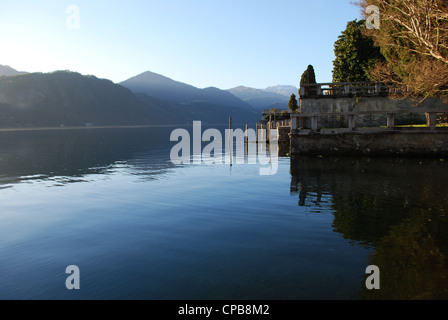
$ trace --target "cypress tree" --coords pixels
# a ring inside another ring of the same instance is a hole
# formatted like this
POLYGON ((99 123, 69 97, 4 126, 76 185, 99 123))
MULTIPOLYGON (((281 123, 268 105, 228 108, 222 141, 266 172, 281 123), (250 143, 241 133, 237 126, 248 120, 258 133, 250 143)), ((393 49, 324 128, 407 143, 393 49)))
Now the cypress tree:
POLYGON ((305 71, 302 75, 301 79, 300 84, 311 84, 316 83, 316 78, 314 69, 312 65, 309 65, 305 71))
MULTIPOLYGON (((314 68, 312 65, 309 65, 305 71, 302 75, 300 82, 300 85, 307 84, 315 84, 316 82, 316 78, 314 68)), ((306 87, 305 91, 307 96, 313 96, 317 94, 316 89, 312 87, 306 87)))
POLYGON ((298 109, 298 104, 295 94, 292 94, 289 101, 288 105, 290 110, 293 112, 297 113, 298 109))

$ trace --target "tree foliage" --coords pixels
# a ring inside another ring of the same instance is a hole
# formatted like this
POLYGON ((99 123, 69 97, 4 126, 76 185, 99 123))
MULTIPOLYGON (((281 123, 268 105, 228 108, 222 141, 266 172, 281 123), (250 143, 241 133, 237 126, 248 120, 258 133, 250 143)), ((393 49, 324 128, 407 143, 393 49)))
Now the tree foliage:
MULTIPOLYGON (((316 77, 315 73, 314 68, 312 65, 308 65, 307 69, 304 72, 301 77, 301 78, 300 82, 301 88, 303 84, 315 84, 316 82, 316 77)), ((312 87, 306 87, 305 90, 305 95, 309 96, 313 96, 317 94, 316 88, 312 87)))
POLYGON ((347 22, 346 30, 344 30, 335 43, 334 50, 336 58, 333 62, 333 82, 365 82, 371 80, 369 73, 372 68, 380 61, 384 61, 384 57, 382 55, 379 47, 375 45, 373 39, 363 33, 366 24, 364 20, 347 22))
POLYGON ((381 26, 379 30, 369 30, 365 29, 364 34, 373 38, 381 50, 387 61, 376 65, 370 74, 373 79, 384 82, 390 82, 397 85, 400 89, 400 94, 405 97, 412 95, 425 97, 443 95, 448 95, 448 1, 441 0, 359 0, 358 4, 365 10, 370 4, 379 7, 381 26))
POLYGON ((300 84, 312 84, 316 83, 316 78, 314 68, 312 65, 309 65, 302 75, 301 77, 300 84))
POLYGON ((289 101, 288 106, 291 111, 297 113, 298 109, 298 104, 295 94, 292 94, 289 101))

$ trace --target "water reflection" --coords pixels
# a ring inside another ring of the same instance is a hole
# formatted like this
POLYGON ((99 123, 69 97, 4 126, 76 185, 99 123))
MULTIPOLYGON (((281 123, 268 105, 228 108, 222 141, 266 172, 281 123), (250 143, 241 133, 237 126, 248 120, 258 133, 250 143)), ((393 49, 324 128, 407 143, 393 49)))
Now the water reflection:
POLYGON ((448 208, 448 176, 447 163, 442 159, 372 159, 332 158, 302 158, 291 159, 291 191, 298 194, 299 206, 319 206, 326 194, 330 196, 334 214, 333 230, 355 244, 375 249, 370 258, 370 264, 379 266, 381 273, 381 289, 372 291, 366 289, 364 283, 361 284, 360 299, 448 299, 448 270, 447 266, 448 246, 448 220, 446 216, 448 208))
POLYGON ((0 297, 67 297, 62 285, 66 279, 54 279, 67 265, 80 262, 90 278, 91 289, 82 291, 83 297, 148 298, 285 298, 290 299, 331 298, 394 299, 426 299, 447 298, 448 221, 446 217, 448 180, 447 162, 439 160, 399 159, 293 158, 290 163, 281 159, 277 176, 261 177, 257 166, 245 165, 229 167, 224 165, 174 167, 169 158, 171 149, 170 134, 173 128, 90 130, 47 132, 1 132, 0 137, 0 188, 15 186, 3 192, 1 235, 3 264, 0 269, 3 285, 0 297), (381 291, 367 291, 362 280, 364 263, 378 265, 381 271, 381 291), (19 285, 36 280, 39 285, 19 285), (46 188, 47 184, 54 186, 62 185, 66 188, 46 188), (105 265, 110 266, 108 275, 104 275, 105 265), (293 198, 287 193, 290 182, 293 198), (134 271, 124 276, 123 269, 134 271))
POLYGON ((132 173, 139 173, 150 179, 164 172, 173 166, 168 160, 170 147, 169 134, 172 128, 146 128, 142 129, 96 129, 48 131, 20 132, 1 132, 0 137, 0 188, 4 188, 18 182, 49 181, 54 181, 56 186, 76 182, 88 181, 88 175, 95 174, 101 174, 106 175, 122 168, 131 167, 135 169, 132 173))

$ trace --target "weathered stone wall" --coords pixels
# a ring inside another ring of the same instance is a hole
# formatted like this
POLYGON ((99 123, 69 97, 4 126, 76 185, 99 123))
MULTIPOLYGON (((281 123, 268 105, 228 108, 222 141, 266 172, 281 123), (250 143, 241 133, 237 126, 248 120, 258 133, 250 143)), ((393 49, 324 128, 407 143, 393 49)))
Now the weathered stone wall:
MULTIPOLYGON (((416 109, 415 113, 399 115, 396 116, 395 121, 398 125, 426 123, 425 113, 419 112, 419 109, 437 109, 448 108, 448 104, 437 98, 429 98, 418 104, 411 99, 401 100, 396 100, 386 97, 354 97, 350 98, 344 97, 339 98, 304 99, 300 100, 300 112, 305 114, 316 113, 334 113, 334 116, 328 117, 321 117, 319 126, 324 127, 347 127, 347 121, 344 117, 340 117, 336 114, 342 112, 365 111, 384 111, 405 110, 416 109)), ((385 115, 364 115, 362 116, 357 116, 355 120, 358 126, 384 126, 387 122, 385 115)))
POLYGON ((379 132, 350 132, 334 134, 309 133, 307 134, 291 133, 291 154, 316 155, 349 155, 398 156, 402 155, 409 156, 439 156, 443 157, 448 156, 448 130, 443 129, 431 130, 414 130, 395 130, 379 132))

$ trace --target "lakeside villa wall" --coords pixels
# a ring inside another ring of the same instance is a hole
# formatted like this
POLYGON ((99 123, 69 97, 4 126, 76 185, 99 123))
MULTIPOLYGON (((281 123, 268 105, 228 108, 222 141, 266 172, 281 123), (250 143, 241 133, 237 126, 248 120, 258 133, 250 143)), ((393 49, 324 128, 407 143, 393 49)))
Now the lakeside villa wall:
POLYGON ((419 104, 411 99, 398 100, 390 98, 393 88, 379 84, 355 83, 342 83, 338 84, 325 84, 303 85, 300 89, 300 113, 291 115, 291 130, 290 134, 291 154, 309 154, 401 156, 448 156, 448 128, 436 126, 440 120, 445 120, 448 113, 448 104, 440 99, 436 98, 428 98, 419 104), (401 125, 414 125, 416 124, 424 125, 420 127, 397 127, 401 125))
MULTIPOLYGON (((435 109, 444 109, 448 108, 447 102, 437 98, 427 98, 419 103, 410 98, 399 100, 390 98, 390 94, 394 93, 393 88, 379 84, 373 84, 358 82, 352 83, 329 83, 309 85, 303 85, 300 89, 300 114, 313 114, 318 113, 322 115, 319 119, 319 126, 335 128, 348 126, 348 120, 342 113, 358 113, 354 120, 358 127, 364 127, 385 126, 387 122, 386 116, 387 112, 403 111, 407 110, 408 112, 397 113, 394 120, 396 125, 405 125, 422 124, 426 122, 426 116, 425 111, 435 109), (325 118, 323 114, 329 114, 325 118)), ((302 126, 310 126, 310 123, 303 123, 302 126)))
POLYGON ((364 132, 357 131, 351 132, 306 134, 296 133, 291 133, 291 155, 333 155, 356 156, 413 156, 448 157, 448 130, 445 128, 432 131, 415 129, 398 131, 392 130, 380 130, 376 132, 371 130, 364 132))
POLYGON ((436 98, 429 98, 418 104, 412 99, 397 100, 389 97, 393 89, 379 84, 355 83, 341 83, 339 84, 324 84, 302 85, 299 92, 300 96, 300 109, 298 114, 290 113, 290 121, 266 123, 267 118, 262 120, 262 125, 270 129, 278 130, 279 138, 283 140, 288 139, 290 143, 290 155, 306 154, 323 155, 358 155, 381 156, 423 156, 448 157, 448 127, 439 127, 438 123, 445 122, 448 111, 448 103, 436 98), (420 127, 402 127, 402 125, 416 125, 420 127))

